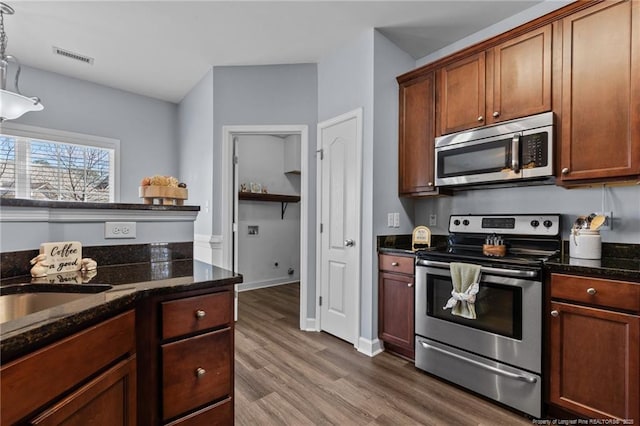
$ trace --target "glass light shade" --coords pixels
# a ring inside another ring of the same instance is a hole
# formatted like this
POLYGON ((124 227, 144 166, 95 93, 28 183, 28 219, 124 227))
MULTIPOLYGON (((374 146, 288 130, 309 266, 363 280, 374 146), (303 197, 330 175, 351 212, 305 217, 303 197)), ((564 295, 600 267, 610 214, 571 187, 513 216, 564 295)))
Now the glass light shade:
POLYGON ((33 99, 18 94, 10 91, 0 89, 0 121, 16 119, 21 116, 26 112, 43 110, 44 107, 41 102, 35 103, 33 99))

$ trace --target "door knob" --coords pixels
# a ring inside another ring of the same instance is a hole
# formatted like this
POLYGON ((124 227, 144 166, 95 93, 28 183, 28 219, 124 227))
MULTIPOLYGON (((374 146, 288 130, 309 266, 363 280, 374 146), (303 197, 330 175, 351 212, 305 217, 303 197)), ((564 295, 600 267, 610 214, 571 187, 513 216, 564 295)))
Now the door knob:
POLYGON ((590 295, 595 295, 597 292, 595 288, 589 288, 585 291, 590 295))
POLYGON ((344 241, 344 245, 347 247, 351 247, 355 245, 355 241, 352 239, 347 239, 344 241))
POLYGON ((494 111, 496 112, 493 112, 493 117, 499 117, 500 113, 498 111, 494 111))
POLYGON ((483 116, 479 116, 477 120, 478 122, 482 122, 484 119, 484 117, 483 116))
POLYGON ((570 171, 569 168, 563 168, 561 171, 562 174, 565 175, 569 174, 570 171))
POLYGON ((551 316, 556 317, 560 316, 559 315, 559 312, 556 310, 552 310, 551 312, 551 316))

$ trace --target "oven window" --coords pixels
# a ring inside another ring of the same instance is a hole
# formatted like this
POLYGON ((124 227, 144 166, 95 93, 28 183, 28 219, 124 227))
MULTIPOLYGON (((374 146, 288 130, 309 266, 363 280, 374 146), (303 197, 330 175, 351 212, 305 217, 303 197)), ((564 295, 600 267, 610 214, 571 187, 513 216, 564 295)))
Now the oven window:
POLYGON ((430 275, 427 281, 427 315, 437 318, 516 339, 522 339, 522 288, 484 282, 480 282, 480 289, 476 296, 475 308, 477 319, 469 319, 451 314, 451 309, 443 309, 451 296, 452 284, 449 278, 430 275))
POLYGON ((511 159, 511 152, 512 138, 499 140, 439 152, 437 157, 438 161, 438 177, 460 176, 492 172, 497 172, 510 167, 511 159))

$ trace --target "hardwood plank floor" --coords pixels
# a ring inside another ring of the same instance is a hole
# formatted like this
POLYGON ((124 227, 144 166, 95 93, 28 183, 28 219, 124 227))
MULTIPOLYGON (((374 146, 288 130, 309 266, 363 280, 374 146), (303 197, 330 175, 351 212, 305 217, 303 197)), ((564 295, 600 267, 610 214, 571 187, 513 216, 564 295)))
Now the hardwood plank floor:
POLYGON ((299 331, 299 284, 290 284, 239 293, 239 312, 235 335, 235 425, 532 425, 531 420, 427 375, 414 367, 412 363, 387 353, 371 358, 356 351, 352 345, 325 333, 299 331))

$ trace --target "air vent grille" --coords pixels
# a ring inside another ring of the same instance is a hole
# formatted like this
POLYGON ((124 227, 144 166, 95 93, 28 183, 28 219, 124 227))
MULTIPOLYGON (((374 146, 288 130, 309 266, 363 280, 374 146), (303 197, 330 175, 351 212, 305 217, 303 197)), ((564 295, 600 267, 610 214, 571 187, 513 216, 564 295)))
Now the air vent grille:
POLYGON ((93 65, 94 59, 90 57, 76 53, 72 52, 68 50, 53 46, 53 52, 58 55, 59 55, 91 65, 93 65))

